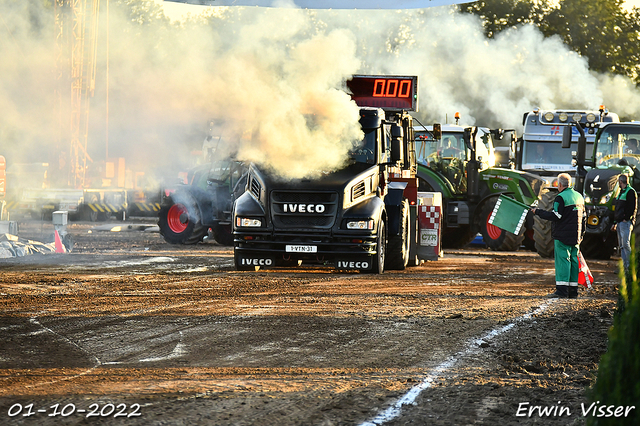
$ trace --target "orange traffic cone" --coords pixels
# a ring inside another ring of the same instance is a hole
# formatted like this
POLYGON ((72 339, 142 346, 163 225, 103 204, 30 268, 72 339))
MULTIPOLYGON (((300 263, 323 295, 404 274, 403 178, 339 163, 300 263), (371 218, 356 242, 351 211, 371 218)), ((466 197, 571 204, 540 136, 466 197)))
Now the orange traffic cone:
POLYGON ((55 252, 58 253, 66 253, 66 249, 62 243, 60 236, 57 230, 54 230, 55 238, 55 252))

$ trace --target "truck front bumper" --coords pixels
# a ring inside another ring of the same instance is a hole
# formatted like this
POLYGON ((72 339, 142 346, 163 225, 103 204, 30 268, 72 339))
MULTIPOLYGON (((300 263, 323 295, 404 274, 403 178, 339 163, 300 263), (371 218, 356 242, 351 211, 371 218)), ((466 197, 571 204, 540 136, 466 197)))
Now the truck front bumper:
POLYGON ((367 269, 371 267, 371 257, 377 254, 376 241, 376 235, 358 235, 354 233, 322 233, 306 231, 298 232, 286 232, 278 231, 277 235, 272 232, 249 232, 243 231, 234 231, 234 253, 236 261, 244 265, 267 266, 277 266, 286 264, 293 261, 301 261, 305 263, 332 265, 339 268, 350 269, 367 269), (362 262, 367 262, 364 266, 362 262))

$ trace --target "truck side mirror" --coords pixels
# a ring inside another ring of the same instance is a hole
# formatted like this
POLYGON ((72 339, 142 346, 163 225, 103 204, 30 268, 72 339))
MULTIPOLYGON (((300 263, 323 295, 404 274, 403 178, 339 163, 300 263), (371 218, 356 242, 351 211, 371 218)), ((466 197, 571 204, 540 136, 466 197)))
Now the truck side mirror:
POLYGON ((404 133, 402 127, 395 124, 391 126, 391 162, 404 162, 404 156, 403 141, 404 133))
POLYGON ((568 125, 570 126, 566 126, 563 128, 562 141, 562 148, 570 148, 571 144, 572 132, 572 126, 568 125))
POLYGON ((432 132, 433 136, 434 139, 437 140, 441 139, 442 136, 441 125, 440 123, 434 123, 432 132))
POLYGON ((475 148, 472 143, 472 139, 475 135, 472 135, 472 127, 468 127, 464 129, 464 131, 463 136, 466 147, 470 150, 475 151, 475 148))

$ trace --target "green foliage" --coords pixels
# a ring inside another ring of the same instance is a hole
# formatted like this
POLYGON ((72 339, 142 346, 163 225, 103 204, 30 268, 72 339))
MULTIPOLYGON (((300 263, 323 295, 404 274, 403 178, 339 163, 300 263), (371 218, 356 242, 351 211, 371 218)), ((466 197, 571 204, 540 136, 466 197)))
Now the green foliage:
POLYGON ((515 28, 524 24, 533 24, 537 26, 541 25, 551 8, 546 0, 539 1, 533 0, 488 0, 464 4, 460 6, 460 11, 477 15, 483 20, 485 33, 487 37, 492 38, 500 32, 511 28, 515 28))
POLYGON ((589 0, 561 0, 557 3, 549 0, 485 0, 461 6, 461 12, 477 14, 483 21, 485 32, 488 37, 495 37, 499 32, 526 24, 536 25, 546 37, 559 36, 573 50, 588 59, 590 69, 599 72, 607 72, 627 76, 640 85, 640 10, 636 8, 630 12, 623 8, 624 0, 595 1, 589 0))
POLYGON ((596 2, 584 0, 562 0, 558 8, 552 11, 541 28, 544 34, 548 36, 557 34, 574 50, 589 59, 590 68, 595 71, 621 74, 618 64, 627 63, 626 51, 632 46, 627 45, 628 35, 623 32, 626 26, 627 14, 622 8, 623 0, 611 0, 604 2, 596 2))
POLYGON ((597 417, 592 415, 588 417, 588 424, 593 426, 610 425, 635 425, 640 424, 640 342, 638 338, 640 334, 640 281, 637 276, 637 250, 632 253, 629 274, 621 273, 621 282, 618 308, 614 320, 614 324, 609 331, 608 350, 602 357, 599 365, 596 382, 589 394, 590 402, 587 406, 594 402, 599 406, 635 406, 636 408, 630 411, 628 417, 597 417))

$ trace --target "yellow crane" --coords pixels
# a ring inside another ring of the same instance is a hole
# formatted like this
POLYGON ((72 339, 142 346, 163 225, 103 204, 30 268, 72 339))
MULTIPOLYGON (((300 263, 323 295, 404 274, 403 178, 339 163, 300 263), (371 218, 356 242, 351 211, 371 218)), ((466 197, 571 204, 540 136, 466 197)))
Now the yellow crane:
POLYGON ((90 101, 94 94, 96 78, 96 67, 98 47, 98 21, 100 0, 54 0, 55 24, 56 68, 57 87, 56 91, 58 123, 57 148, 61 153, 68 152, 67 166, 68 174, 66 184, 72 187, 79 188, 84 187, 87 162, 93 162, 87 151, 89 124, 90 101))

